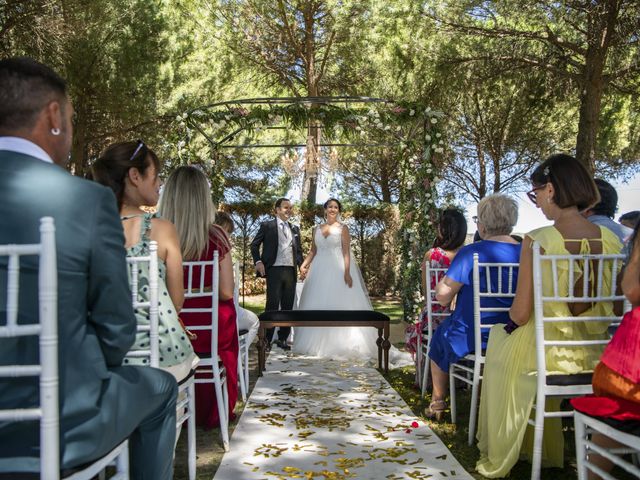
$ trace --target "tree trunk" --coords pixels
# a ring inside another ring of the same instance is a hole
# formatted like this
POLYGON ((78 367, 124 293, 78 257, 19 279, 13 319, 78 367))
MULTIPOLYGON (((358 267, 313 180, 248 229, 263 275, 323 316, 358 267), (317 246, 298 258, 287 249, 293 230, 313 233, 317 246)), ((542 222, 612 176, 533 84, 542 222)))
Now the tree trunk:
POLYGON ((86 154, 87 150, 86 145, 86 139, 87 133, 85 115, 77 111, 76 114, 76 120, 74 126, 74 130, 71 154, 70 168, 73 174, 79 176, 85 176, 86 164, 86 154))
POLYGON ((320 167, 320 153, 321 129, 318 121, 312 120, 308 128, 307 143, 307 152, 304 176, 303 195, 307 202, 312 205, 316 203, 316 198, 318 182, 318 178, 320 167))
MULTIPOLYGON (((318 176, 320 172, 320 142, 321 131, 320 122, 316 120, 311 114, 308 128, 307 143, 307 151, 303 187, 303 198, 305 198, 308 204, 312 205, 316 203, 316 198, 318 182, 318 176)), ((317 97, 319 93, 318 76, 315 59, 316 51, 315 39, 314 35, 315 23, 314 12, 310 4, 307 4, 304 14, 305 32, 305 48, 307 95, 311 97, 317 97)), ((311 105, 311 112, 313 112, 315 105, 311 105)))
POLYGON ((479 200, 485 197, 487 193, 487 176, 486 161, 484 152, 481 145, 476 144, 476 152, 479 164, 478 194, 479 200))
POLYGON ((608 51, 614 36, 620 6, 618 0, 607 0, 600 6, 603 8, 595 8, 589 21, 588 44, 581 87, 578 131, 576 143, 576 157, 592 174, 595 169, 596 149, 602 96, 604 88, 604 72, 608 51))
POLYGON ((493 167, 494 180, 493 185, 493 193, 497 193, 500 192, 502 186, 501 183, 501 169, 500 162, 501 154, 495 154, 491 156, 493 167))
POLYGON ((597 137, 599 125, 599 119, 601 108, 601 101, 603 90, 603 70, 604 60, 598 52, 589 52, 585 68, 584 79, 580 96, 580 103, 578 129, 576 144, 576 158, 593 174, 595 167, 594 163, 596 156, 597 137))

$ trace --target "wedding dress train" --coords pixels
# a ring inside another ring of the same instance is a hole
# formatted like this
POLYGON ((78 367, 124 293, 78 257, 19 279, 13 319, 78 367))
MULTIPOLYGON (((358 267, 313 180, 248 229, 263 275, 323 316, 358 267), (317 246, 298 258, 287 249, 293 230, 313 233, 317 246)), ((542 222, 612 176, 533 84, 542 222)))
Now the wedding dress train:
MULTIPOLYGON (((350 289, 344 281, 344 262, 342 250, 342 224, 334 224, 329 227, 328 234, 324 235, 319 227, 315 229, 316 254, 311 264, 310 270, 304 283, 297 309, 302 310, 372 310, 372 306, 353 254, 351 254, 350 273, 353 283, 350 289)), ((377 330, 371 327, 302 327, 295 329, 293 351, 305 355, 345 360, 377 361, 377 330)), ((410 354, 391 347, 390 354, 390 364, 395 367, 412 364, 410 354)))

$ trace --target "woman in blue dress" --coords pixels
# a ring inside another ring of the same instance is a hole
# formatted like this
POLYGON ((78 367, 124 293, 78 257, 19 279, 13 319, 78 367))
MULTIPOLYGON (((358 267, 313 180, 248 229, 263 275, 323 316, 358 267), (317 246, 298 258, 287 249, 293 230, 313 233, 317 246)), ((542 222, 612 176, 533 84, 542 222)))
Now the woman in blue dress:
MULTIPOLYGON (((442 420, 447 406, 445 399, 447 394, 449 366, 474 351, 473 280, 473 254, 478 253, 480 262, 503 263, 518 263, 520 255, 520 244, 510 236, 518 216, 517 204, 515 200, 503 194, 495 194, 481 199, 477 209, 477 217, 478 231, 482 240, 461 248, 452 262, 446 274, 436 287, 436 299, 442 306, 450 306, 455 298, 455 307, 450 315, 434 332, 429 352, 433 385, 432 390, 432 400, 425 413, 427 417, 442 420)), ((483 312, 482 317, 482 324, 507 323, 509 319, 508 312, 483 312)), ((483 306, 510 307, 511 298, 489 298, 483 301, 483 306)), ((497 269, 490 269, 491 285, 497 285, 497 269)), ((481 271, 481 284, 486 282, 481 271)), ((503 284, 506 288, 508 282, 505 277, 503 284)), ((507 269, 503 269, 503 275, 508 275, 507 269)), ((483 337, 483 347, 487 339, 483 337)))

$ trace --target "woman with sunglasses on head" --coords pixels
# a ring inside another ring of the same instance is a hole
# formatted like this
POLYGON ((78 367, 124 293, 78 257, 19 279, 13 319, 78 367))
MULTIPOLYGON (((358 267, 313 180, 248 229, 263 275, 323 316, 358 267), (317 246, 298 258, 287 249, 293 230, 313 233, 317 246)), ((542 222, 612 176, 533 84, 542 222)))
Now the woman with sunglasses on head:
MULTIPOLYGON (((160 164, 158 156, 141 141, 119 143, 109 146, 92 166, 93 179, 111 188, 116 196, 123 226, 127 256, 144 256, 149 254, 149 242, 156 241, 158 245, 159 273, 159 363, 161 368, 173 374, 179 382, 186 377, 198 361, 185 330, 181 325, 178 316, 184 300, 182 277, 182 261, 178 236, 172 223, 142 209, 143 206, 152 207, 158 203, 160 186, 159 172, 160 164)), ((148 265, 141 265, 139 275, 140 297, 148 301, 148 265)), ((139 332, 133 348, 149 348, 149 332, 139 332)), ((148 365, 148 358, 125 358, 124 364, 148 365)), ((142 310, 135 313, 139 324, 148 325, 148 314, 142 310)))
MULTIPOLYGON (((478 435, 480 458, 476 466, 478 472, 486 477, 497 478, 506 476, 521 456, 531 459, 533 442, 533 428, 527 428, 536 391, 536 360, 535 319, 533 305, 533 242, 538 241, 546 254, 618 254, 622 246, 616 235, 606 228, 595 225, 582 216, 580 212, 599 202, 599 194, 593 179, 581 163, 571 156, 558 154, 549 157, 531 173, 532 190, 527 195, 554 225, 530 231, 523 240, 517 289, 509 314, 511 320, 507 326, 492 327, 487 348, 479 414, 478 435)), ((577 348, 556 347, 547 356, 547 369, 559 373, 572 374, 594 370, 602 351, 602 345, 577 348)), ((552 331, 546 334, 549 339, 564 340, 583 340, 607 338, 607 326, 600 323, 556 322, 552 331)), ((545 420, 542 463, 544 467, 563 467, 563 439, 561 422, 558 418, 545 420)), ((569 308, 566 303, 545 303, 545 315, 551 317, 563 317, 575 315, 604 315, 612 313, 613 302, 598 302, 594 304, 574 304, 569 308)), ((570 285, 567 262, 558 262, 556 279, 561 294, 567 295, 575 286, 570 285)), ((553 271, 546 263, 542 269, 542 287, 551 289, 553 271)), ((610 272, 605 272, 603 279, 604 291, 611 288, 612 280, 610 272)), ((547 400, 547 407, 552 408, 554 400, 547 400)))

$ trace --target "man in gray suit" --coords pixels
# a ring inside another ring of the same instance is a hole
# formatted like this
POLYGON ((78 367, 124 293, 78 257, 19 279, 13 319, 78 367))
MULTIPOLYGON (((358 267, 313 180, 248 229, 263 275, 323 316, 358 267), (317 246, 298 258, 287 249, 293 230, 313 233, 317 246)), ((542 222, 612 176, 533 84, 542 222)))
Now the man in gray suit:
MULTIPOLYGON (((173 375, 148 367, 121 366, 124 356, 134 342, 136 322, 131 303, 125 259, 124 237, 113 193, 101 185, 71 175, 63 167, 67 162, 72 140, 72 106, 67 96, 65 82, 51 69, 30 59, 17 58, 0 61, 0 243, 37 243, 39 218, 49 215, 55 219, 58 274, 58 314, 60 401, 60 448, 62 470, 80 466, 103 456, 124 439, 129 437, 132 479, 172 479, 177 387, 173 375)), ((0 473, 39 471, 38 423, 0 423, 0 473)), ((0 380, 0 408, 22 408, 35 406, 38 398, 38 383, 32 378, 0 380)), ((37 264, 33 260, 21 269, 19 323, 37 323, 37 264)), ((38 361, 37 338, 23 337, 18 339, 0 339, 0 365, 38 361)), ((6 317, 6 285, 0 280, 0 325, 6 317)), ((7 264, 0 262, 0 279, 6 275, 7 264)))

